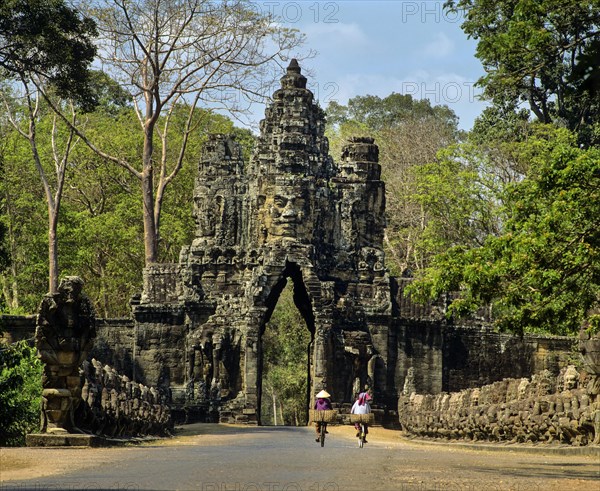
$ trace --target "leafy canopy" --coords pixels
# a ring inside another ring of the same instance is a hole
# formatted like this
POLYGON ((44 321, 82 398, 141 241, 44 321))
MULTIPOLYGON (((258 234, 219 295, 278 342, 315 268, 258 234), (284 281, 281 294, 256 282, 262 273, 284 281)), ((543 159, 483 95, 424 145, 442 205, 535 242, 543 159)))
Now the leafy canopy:
MULTIPOLYGON (((144 263, 143 228, 139 214, 140 188, 136 179, 126 170, 110 164, 81 143, 73 147, 67 172, 68 184, 63 192, 57 233, 61 249, 61 270, 63 275, 76 274, 84 279, 87 292, 100 315, 107 317, 128 315, 130 296, 139 290, 144 263)), ((11 265, 5 270, 0 270, 0 295, 8 310, 15 314, 36 311, 40 298, 47 290, 48 253, 47 214, 43 191, 31 159, 30 145, 11 128, 7 128, 5 138, 0 140, 0 151, 4 148, 4 173, 0 185, 0 223, 6 223, 6 245, 11 254, 11 265)), ((162 233, 160 240, 160 261, 169 262, 177 261, 182 246, 193 241, 195 228, 190 201, 203 144, 208 133, 236 133, 247 157, 254 140, 251 132, 234 127, 233 122, 225 116, 196 108, 197 128, 190 136, 182 171, 164 200, 162 233)), ((95 110, 81 117, 81 122, 90 136, 101 145, 132 160, 140 157, 142 137, 137 130, 139 122, 132 108, 125 106, 109 80, 108 85, 101 83, 96 88, 102 102, 95 110)), ((51 180, 53 174, 51 128, 53 115, 41 110, 38 120, 38 147, 45 171, 51 180)), ((177 131, 184 123, 188 108, 179 106, 173 111, 171 146, 166 149, 166 156, 174 158, 183 133, 177 131)))
POLYGON ((528 174, 522 181, 508 185, 504 192, 504 227, 500 236, 490 235, 481 247, 456 246, 437 256, 425 275, 411 287, 411 291, 422 299, 436 296, 445 291, 461 291, 461 297, 453 301, 449 312, 460 316, 486 303, 492 303, 496 320, 501 328, 518 332, 539 331, 560 334, 575 333, 584 322, 595 324, 598 320, 590 313, 598 307, 600 296, 600 230, 597 225, 600 214, 600 149, 580 149, 575 142, 576 136, 564 129, 542 127, 539 135, 518 145, 522 158, 531 162, 528 174))
POLYGON ((393 92, 388 96, 381 98, 373 95, 357 96, 349 100, 346 107, 334 101, 330 102, 327 108, 327 121, 333 125, 338 125, 352 121, 360 123, 373 131, 388 129, 401 125, 408 121, 428 118, 445 120, 449 126, 455 130, 458 122, 458 118, 451 109, 444 105, 431 106, 429 99, 413 99, 411 95, 406 95, 393 92))
POLYGON ((516 107, 522 103, 527 103, 540 122, 547 123, 555 122, 577 132, 584 131, 580 135, 580 143, 588 144, 600 141, 598 131, 600 100, 600 66, 597 61, 600 54, 600 8, 597 0, 450 0, 445 3, 445 8, 465 14, 462 28, 468 36, 478 41, 476 55, 482 63, 486 74, 477 83, 484 88, 484 95, 496 105, 516 107))
POLYGON ((66 4, 64 0, 4 0, 0 4, 0 67, 6 76, 28 78, 33 75, 46 79, 54 86, 61 97, 76 99, 83 107, 90 108, 95 103, 94 98, 88 87, 89 75, 88 67, 95 57, 96 49, 91 40, 97 33, 94 21, 81 15, 66 4))

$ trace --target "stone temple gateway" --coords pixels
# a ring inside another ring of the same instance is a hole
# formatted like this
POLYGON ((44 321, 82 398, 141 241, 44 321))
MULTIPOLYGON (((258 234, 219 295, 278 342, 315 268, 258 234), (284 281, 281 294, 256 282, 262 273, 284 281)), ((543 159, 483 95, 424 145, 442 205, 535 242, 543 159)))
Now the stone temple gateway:
POLYGON ((287 281, 293 282, 295 303, 311 333, 308 374, 312 394, 325 387, 336 401, 351 401, 355 389, 369 382, 384 401, 388 393, 387 350, 392 308, 389 278, 385 268, 383 246, 385 198, 378 160, 378 148, 369 137, 350 140, 338 165, 329 157, 323 112, 316 103, 297 62, 292 60, 260 126, 261 133, 250 164, 243 161, 240 146, 230 136, 211 135, 199 164, 192 208, 197 227, 193 244, 182 249, 179 263, 155 265, 144 271, 144 289, 138 305, 133 305, 136 333, 135 360, 139 379, 170 389, 174 403, 191 405, 209 401, 220 413, 221 421, 259 421, 262 362, 261 336, 287 281))
POLYGON ((338 404, 351 403, 354 393, 367 383, 374 389, 376 402, 393 422, 400 393, 434 394, 481 386, 505 378, 527 377, 546 369, 557 374, 567 363, 574 340, 565 338, 517 337, 493 332, 487 316, 456 320, 445 318, 449 296, 425 306, 415 305, 402 294, 407 279, 390 277, 386 269, 383 249, 385 193, 378 162, 378 148, 370 138, 354 138, 345 145, 338 163, 329 156, 323 112, 315 102, 296 61, 292 60, 261 122, 260 135, 250 162, 244 162, 239 144, 228 135, 210 136, 199 164, 192 204, 196 227, 194 242, 182 249, 178 264, 156 264, 145 269, 143 292, 132 304, 132 319, 115 326, 108 320, 98 326, 99 347, 93 355, 139 382, 169 393, 172 408, 223 422, 259 423, 263 363, 261 337, 286 283, 293 283, 294 300, 311 334, 306 371, 310 389, 306 402, 324 387, 338 404))

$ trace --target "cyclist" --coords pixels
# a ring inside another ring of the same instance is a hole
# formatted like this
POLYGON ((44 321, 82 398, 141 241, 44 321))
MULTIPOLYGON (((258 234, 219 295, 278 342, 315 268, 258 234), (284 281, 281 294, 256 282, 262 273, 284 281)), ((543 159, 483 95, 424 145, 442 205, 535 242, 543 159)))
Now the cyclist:
MULTIPOLYGON (((366 386, 364 391, 359 393, 356 400, 353 405, 351 409, 351 414, 368 414, 372 411, 369 403, 372 399, 369 389, 368 391, 366 386)), ((355 422, 355 428, 357 431, 356 437, 360 437, 360 424, 355 422)), ((368 434, 368 425, 365 423, 363 423, 365 428, 365 435, 368 434)), ((368 443, 365 438, 364 442, 368 443)))
MULTIPOLYGON (((332 410, 332 405, 330 399, 331 397, 329 393, 325 390, 321 390, 316 396, 316 399, 314 407, 315 410, 332 410)), ((315 421, 316 433, 316 442, 320 442, 321 422, 315 421)))

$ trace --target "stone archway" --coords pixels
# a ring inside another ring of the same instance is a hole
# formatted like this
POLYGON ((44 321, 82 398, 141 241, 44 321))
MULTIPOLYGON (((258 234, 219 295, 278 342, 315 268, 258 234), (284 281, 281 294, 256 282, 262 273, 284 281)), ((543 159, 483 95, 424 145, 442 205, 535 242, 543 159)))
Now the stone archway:
POLYGON ((371 138, 354 138, 347 144, 338 164, 330 157, 323 112, 318 106, 296 61, 292 60, 266 112, 253 156, 247 164, 235 139, 225 135, 212 135, 205 146, 195 183, 193 212, 197 227, 193 244, 182 249, 178 265, 158 265, 144 270, 144 290, 140 303, 133 308, 138 340, 136 360, 150 383, 161 385, 172 393, 173 402, 187 407, 204 405, 218 420, 257 423, 260 386, 260 334, 282 289, 282 280, 289 277, 303 287, 304 297, 298 304, 313 333, 311 394, 326 388, 338 403, 351 402, 354 386, 370 382, 382 402, 393 397, 386 381, 392 378, 394 368, 387 365, 392 303, 383 250, 385 195, 378 162, 378 149, 371 138))
POLYGON ((287 263, 282 275, 271 291, 265 302, 266 312, 265 316, 259 327, 259 338, 257 368, 258 395, 257 408, 261 408, 258 418, 261 424, 264 424, 262 409, 264 405, 262 400, 265 394, 264 387, 264 380, 266 369, 264 338, 266 329, 286 287, 293 288, 293 304, 300 316, 302 325, 300 329, 308 331, 309 339, 304 347, 304 376, 307 382, 307 391, 297 397, 304 399, 306 408, 308 408, 312 391, 313 370, 314 364, 312 360, 315 329, 315 322, 312 303, 305 286, 301 268, 296 263, 287 263))

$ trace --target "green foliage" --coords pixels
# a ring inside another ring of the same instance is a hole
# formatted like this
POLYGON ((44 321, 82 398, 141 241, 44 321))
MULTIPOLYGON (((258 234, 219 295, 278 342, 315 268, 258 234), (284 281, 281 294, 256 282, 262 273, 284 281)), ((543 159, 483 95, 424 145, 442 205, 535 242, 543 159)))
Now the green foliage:
MULTIPOLYGON (((9 254, 6 242, 7 230, 3 210, 6 209, 5 197, 0 192, 0 273, 5 270, 8 265, 9 259, 9 254)), ((1 147, 0 150, 0 182, 4 182, 3 152, 1 147)), ((0 296, 0 312, 3 310, 4 306, 3 298, 0 296)))
POLYGON ((27 342, 22 341, 9 346, 0 346, 0 446, 18 446, 24 444, 26 434, 39 430, 42 386, 42 364, 36 356, 35 349, 28 346, 27 342))
POLYGON ((282 293, 278 303, 262 337, 263 349, 263 388, 261 410, 263 424, 273 420, 273 394, 275 398, 278 415, 278 424, 293 425, 303 425, 307 423, 306 414, 308 347, 311 340, 311 335, 300 313, 294 304, 291 287, 287 287, 282 293))
POLYGON ((458 119, 452 110, 446 106, 431 106, 429 99, 413 99, 411 95, 402 95, 394 92, 383 99, 377 96, 368 95, 351 98, 346 107, 333 101, 327 107, 327 122, 335 126, 351 121, 358 122, 375 131, 392 128, 414 119, 433 118, 445 120, 449 126, 456 127, 458 119))
POLYGON ((4 0, 0 5, 0 68, 9 76, 23 76, 27 78, 33 74, 47 78, 57 90, 60 96, 76 98, 84 108, 89 109, 96 103, 88 85, 89 77, 88 67, 95 57, 96 49, 91 40, 97 33, 94 21, 89 18, 80 16, 78 11, 68 6, 64 0, 4 0))
POLYGON ((484 95, 500 107, 517 107, 522 103, 527 103, 538 119, 544 123, 555 122, 579 133, 579 142, 586 145, 599 143, 598 132, 600 101, 600 69, 597 61, 600 54, 600 8, 597 0, 448 0, 445 5, 448 9, 465 12, 465 20, 461 27, 468 36, 478 41, 476 55, 482 62, 486 75, 479 79, 478 84, 484 88, 484 95))
MULTIPOLYGON (((79 141, 72 148, 60 210, 58 233, 61 275, 74 274, 84 278, 87 295, 93 300, 98 315, 108 317, 128 315, 131 295, 139 291, 144 263, 143 230, 141 218, 141 192, 138 180, 126 170, 100 158, 79 141)), ((28 143, 12 130, 2 141, 4 161, 4 178, 0 182, 0 222, 7 225, 6 243, 12 258, 11 266, 0 273, 1 298, 11 314, 36 312, 41 297, 47 290, 48 262, 47 213, 42 186, 32 163, 28 143)), ((231 120, 224 116, 197 109, 199 126, 191 136, 183 167, 177 179, 172 182, 164 198, 159 246, 160 260, 167 262, 177 261, 182 246, 191 243, 195 230, 191 201, 197 165, 207 133, 235 133, 243 147, 245 155, 249 155, 254 138, 249 131, 235 128, 231 120)), ((132 109, 123 106, 110 81, 100 80, 99 85, 104 101, 95 111, 82 116, 81 121, 86 131, 98 144, 125 159, 134 161, 141 156, 142 138, 137 129, 139 123, 132 109)), ((53 116, 43 114, 39 121, 38 145, 42 156, 47 156, 51 150, 48 130, 53 116)), ((182 135, 174 131, 168 154, 173 155, 182 135)), ((182 125, 183 108, 173 115, 172 125, 182 125)), ((49 180, 53 175, 51 159, 43 159, 49 180)))
POLYGON ((415 186, 413 198, 427 213, 428 218, 424 224, 419 247, 423 249, 422 255, 432 255, 446 250, 450 247, 458 245, 481 245, 488 235, 499 233, 498 201, 501 185, 493 172, 493 164, 481 150, 474 145, 464 144, 451 146, 439 151, 436 161, 413 168, 415 186))
POLYGON ((567 131, 544 126, 538 135, 515 146, 519 155, 531 163, 526 179, 507 186, 503 193, 504 210, 503 229, 500 235, 489 235, 481 247, 456 246, 437 256, 424 276, 412 286, 411 291, 419 298, 434 298, 444 291, 461 291, 461 297, 453 302, 450 308, 451 314, 461 315, 487 303, 492 303, 496 319, 501 328, 519 333, 526 331, 566 334, 576 332, 584 322, 594 323, 590 313, 598 306, 600 295, 600 232, 597 224, 600 213, 600 149, 584 150, 575 145, 575 136, 567 131))
POLYGON ((30 149, 26 141, 14 132, 10 132, 4 140, 4 174, 0 184, 0 193, 2 200, 1 219, 5 223, 7 232, 5 244, 10 253, 10 267, 0 272, 3 297, 7 310, 11 313, 33 312, 37 309, 41 296, 47 291, 48 265, 47 208, 41 183, 31 160, 30 149))
POLYGON ((117 116, 120 109, 132 106, 129 93, 120 86, 116 81, 112 79, 104 72, 93 69, 90 73, 90 78, 89 82, 90 90, 97 104, 96 110, 104 111, 117 116))

